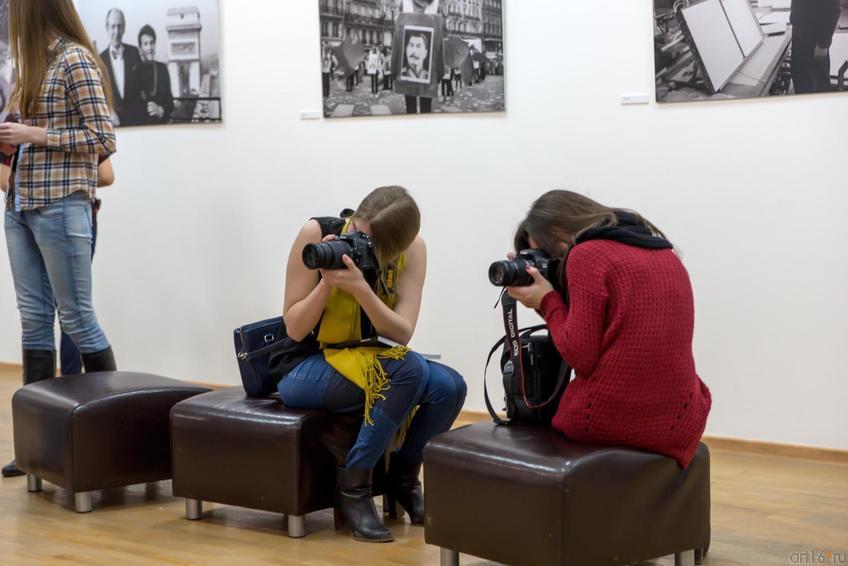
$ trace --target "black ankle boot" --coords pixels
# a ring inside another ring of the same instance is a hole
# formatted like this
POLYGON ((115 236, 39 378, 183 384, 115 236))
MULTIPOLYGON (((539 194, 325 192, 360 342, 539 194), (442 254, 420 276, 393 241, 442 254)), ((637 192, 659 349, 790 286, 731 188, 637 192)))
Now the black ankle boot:
POLYGON ((110 347, 99 352, 88 354, 82 354, 83 364, 85 369, 85 373, 102 372, 110 372, 117 371, 117 368, 112 348, 110 347))
POLYGON ((354 539, 367 542, 391 542, 393 538, 392 532, 384 526, 373 502, 372 485, 372 470, 347 469, 339 467, 337 473, 336 508, 342 519, 351 529, 354 539))
POLYGON ((425 521, 424 501, 421 483, 419 478, 422 462, 411 462, 397 453, 391 456, 388 475, 388 487, 390 499, 396 502, 409 514, 412 524, 417 525, 423 525, 425 521))
MULTIPOLYGON (((23 350, 23 386, 28 385, 55 377, 56 370, 55 357, 55 352, 51 351, 31 350, 23 350)), ((2 477, 6 478, 22 476, 26 474, 16 466, 16 461, 14 460, 2 468, 2 477)))
POLYGON ((13 461, 8 464, 2 468, 2 477, 7 478, 16 477, 25 475, 26 473, 17 468, 15 459, 13 461))

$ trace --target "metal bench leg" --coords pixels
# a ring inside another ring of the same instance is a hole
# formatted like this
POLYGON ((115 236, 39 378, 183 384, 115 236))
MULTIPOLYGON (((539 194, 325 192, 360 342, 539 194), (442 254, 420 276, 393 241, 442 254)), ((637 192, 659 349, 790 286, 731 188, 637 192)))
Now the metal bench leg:
POLYGON ((291 538, 302 538, 306 536, 305 523, 304 516, 287 515, 288 535, 291 538))
POLYGON ((41 478, 31 475, 27 475, 27 490, 32 493, 41 492, 43 487, 41 478))
POLYGON ((440 566, 459 566, 460 563, 459 552, 457 551, 445 548, 441 548, 440 559, 440 566))
POLYGON ((187 498, 185 502, 186 504, 186 519, 192 521, 201 520, 203 511, 202 508, 202 501, 194 499, 187 498))
POLYGON ((75 496, 75 509, 77 513, 88 513, 92 511, 92 503, 91 492, 79 492, 74 494, 75 496))
POLYGON ((695 566, 695 550, 690 550, 684 552, 675 554, 675 566, 695 566))

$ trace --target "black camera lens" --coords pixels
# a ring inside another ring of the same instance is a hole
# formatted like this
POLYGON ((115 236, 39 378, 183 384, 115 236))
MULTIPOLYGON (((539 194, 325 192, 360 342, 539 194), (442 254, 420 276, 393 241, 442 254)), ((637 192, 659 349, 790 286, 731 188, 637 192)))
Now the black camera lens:
POLYGON ((534 281, 526 271, 528 264, 526 261, 520 259, 513 261, 501 261, 493 263, 489 269, 489 278, 491 283, 496 286, 501 287, 529 286, 534 281))
POLYGON ((302 256, 303 262, 306 267, 313 270, 319 269, 322 263, 323 254, 319 244, 309 244, 304 248, 302 256))
POLYGON ((503 287, 508 278, 510 269, 510 262, 504 261, 500 261, 492 264, 489 269, 489 279, 492 284, 499 287, 503 287))
POLYGON ((345 268, 342 258, 345 254, 352 254, 352 247, 347 242, 341 241, 332 241, 319 244, 308 244, 304 249, 302 255, 303 262, 306 267, 313 270, 320 269, 343 269, 345 268))

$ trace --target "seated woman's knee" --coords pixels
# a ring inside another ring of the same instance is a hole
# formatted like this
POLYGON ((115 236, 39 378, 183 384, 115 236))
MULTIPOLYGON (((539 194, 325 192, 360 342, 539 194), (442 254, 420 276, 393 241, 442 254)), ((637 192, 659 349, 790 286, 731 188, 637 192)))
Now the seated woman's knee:
POLYGON ((430 373, 427 361, 419 354, 413 352, 408 352, 397 369, 389 375, 391 383, 399 383, 420 385, 428 383, 430 373))
POLYGON ((430 396, 454 400, 460 404, 464 403, 467 393, 467 386, 462 376, 454 369, 444 365, 433 362, 430 362, 429 382, 430 396))
POLYGON ((451 369, 451 374, 454 378, 454 383, 455 383, 457 399, 460 404, 464 404, 467 394, 468 390, 467 385, 465 381, 459 373, 451 369))

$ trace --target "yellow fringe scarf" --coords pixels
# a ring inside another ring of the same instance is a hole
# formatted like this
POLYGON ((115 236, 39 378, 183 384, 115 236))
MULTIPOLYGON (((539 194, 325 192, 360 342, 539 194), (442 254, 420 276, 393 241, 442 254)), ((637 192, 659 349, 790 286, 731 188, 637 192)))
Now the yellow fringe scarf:
MULTIPOLYGON (((389 348, 366 347, 356 348, 334 349, 330 345, 361 340, 361 308, 352 295, 337 289, 332 289, 320 325, 318 340, 327 362, 338 372, 365 391, 365 423, 372 425, 371 410, 376 401, 385 399, 384 392, 390 388, 389 379, 379 360, 383 359, 402 360, 411 349, 404 346, 389 348)), ((405 268, 405 254, 401 254, 395 265, 385 269, 381 269, 375 291, 380 299, 390 308, 394 308, 397 302, 397 280, 405 268)), ((349 222, 344 227, 342 233, 347 233, 349 222)))

